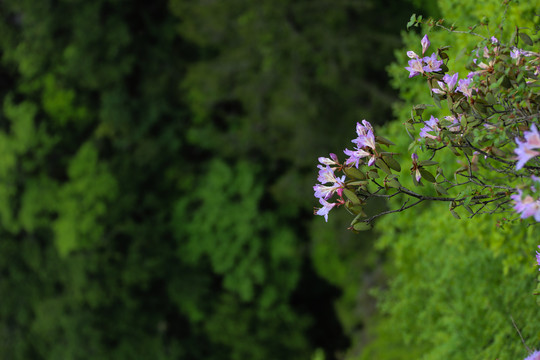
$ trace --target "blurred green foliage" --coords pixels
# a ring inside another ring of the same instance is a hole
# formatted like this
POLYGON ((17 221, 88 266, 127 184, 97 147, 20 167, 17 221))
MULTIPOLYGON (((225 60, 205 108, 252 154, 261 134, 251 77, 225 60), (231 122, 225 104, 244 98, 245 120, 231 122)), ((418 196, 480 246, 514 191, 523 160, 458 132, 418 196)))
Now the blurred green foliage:
MULTIPOLYGON (((339 261, 347 257, 361 269, 373 267, 375 257, 363 257, 353 251, 371 252, 369 244, 358 244, 350 234, 319 231, 320 221, 311 226, 316 157, 348 142, 356 121, 365 117, 378 124, 389 119, 394 93, 387 84, 384 68, 401 39, 396 35, 413 10, 408 2, 395 2, 388 6, 376 1, 230 1, 10 0, 0 2, 0 98, 0 291, 4 296, 0 312, 0 351, 3 359, 278 359, 330 358, 349 344, 345 336, 361 326, 362 310, 344 322, 345 331, 337 322, 331 302, 336 296, 337 288, 362 280, 357 272, 346 272, 339 261)), ((349 318, 345 310, 356 305, 356 289, 346 290, 337 311, 342 320, 349 318)))

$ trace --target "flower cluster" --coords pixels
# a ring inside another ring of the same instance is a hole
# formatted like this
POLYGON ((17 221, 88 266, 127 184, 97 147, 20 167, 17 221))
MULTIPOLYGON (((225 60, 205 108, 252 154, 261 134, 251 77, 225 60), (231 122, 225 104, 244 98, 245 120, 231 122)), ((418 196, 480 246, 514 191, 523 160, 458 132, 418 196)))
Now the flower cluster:
POLYGON ((368 165, 372 166, 377 159, 377 155, 375 142, 375 138, 371 124, 365 120, 362 120, 362 124, 357 123, 356 130, 358 137, 351 141, 357 146, 352 150, 345 149, 344 152, 348 157, 345 163, 347 165, 355 165, 356 168, 358 168, 361 158, 369 157, 368 165))
POLYGON ((330 199, 336 192, 341 199, 344 187, 345 176, 339 177, 335 175, 333 166, 339 166, 338 160, 336 155, 332 153, 329 158, 320 157, 319 162, 323 165, 318 165, 319 171, 317 180, 321 183, 315 185, 313 188, 315 193, 315 197, 318 198, 322 207, 316 211, 317 215, 325 216, 324 217, 327 222, 329 211, 335 206, 343 202, 342 199, 335 203, 331 203, 326 200, 330 199))
POLYGON ((348 157, 342 165, 335 154, 330 154, 330 158, 319 157, 319 172, 318 179, 319 183, 313 187, 315 196, 323 207, 315 208, 315 214, 323 216, 327 222, 329 211, 337 206, 343 205, 352 214, 356 216, 351 225, 352 230, 359 230, 364 224, 360 218, 366 216, 362 209, 364 202, 361 198, 369 193, 367 182, 380 178, 379 170, 387 174, 383 180, 386 187, 400 187, 399 182, 395 179, 398 175, 392 174, 392 170, 399 172, 401 169, 399 164, 393 159, 392 154, 381 150, 380 145, 391 146, 392 142, 380 136, 375 136, 372 125, 366 120, 356 123, 356 131, 357 137, 351 141, 355 146, 352 150, 346 149, 342 152, 348 157), (327 201, 337 193, 337 199, 334 203, 327 201), (335 171, 341 171, 344 175, 340 177, 335 175, 335 171), (362 190, 368 193, 360 196, 362 190))
POLYGON ((443 65, 443 60, 437 60, 437 54, 433 53, 432 55, 427 57, 421 58, 415 53, 412 51, 410 51, 406 54, 412 59, 408 61, 409 67, 405 67, 410 73, 409 78, 419 75, 432 72, 441 71, 441 65, 443 65))

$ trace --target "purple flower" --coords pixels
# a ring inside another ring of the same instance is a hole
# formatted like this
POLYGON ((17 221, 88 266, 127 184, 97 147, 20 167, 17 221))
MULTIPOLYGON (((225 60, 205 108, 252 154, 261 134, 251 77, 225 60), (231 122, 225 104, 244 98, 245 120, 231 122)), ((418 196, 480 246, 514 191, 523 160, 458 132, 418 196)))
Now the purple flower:
POLYGON ((375 138, 374 134, 373 129, 370 123, 364 119, 361 123, 357 122, 356 130, 358 137, 351 141, 357 146, 353 150, 345 149, 344 152, 349 158, 345 162, 346 165, 355 165, 356 168, 358 168, 360 159, 366 157, 371 156, 368 162, 369 166, 373 165, 376 159, 376 155, 373 153, 376 148, 375 138), (368 151, 364 149, 372 149, 368 151))
POLYGON ((518 189, 518 194, 511 195, 511 199, 514 200, 514 210, 522 215, 519 216, 523 219, 533 216, 537 222, 540 222, 540 199, 534 199, 532 196, 528 195, 523 198, 522 190, 518 189))
POLYGON ((318 160, 321 164, 326 165, 332 166, 335 165, 339 165, 339 162, 337 157, 336 154, 332 153, 330 153, 330 158, 320 157, 319 156, 318 160))
POLYGON ((471 82, 471 78, 468 77, 467 79, 461 79, 458 81, 458 85, 456 91, 460 92, 465 96, 468 98, 472 96, 472 89, 470 86, 471 82))
MULTIPOLYGON (((370 153, 364 150, 357 148, 354 150, 345 149, 344 152, 349 157, 345 162, 346 165, 353 165, 357 168, 358 168, 360 159, 367 157, 371 155, 370 153)), ((374 163, 375 159, 370 159, 368 163, 369 167, 370 166, 374 163)))
POLYGON ((447 74, 443 77, 443 81, 448 85, 448 90, 451 91, 455 86, 458 79, 459 74, 456 71, 456 73, 450 76, 451 75, 447 74))
POLYGON ((420 57, 413 51, 408 51, 407 54, 408 57, 412 59, 417 59, 420 57))
POLYGON ((313 187, 315 194, 314 194, 316 198, 320 198, 329 199, 336 191, 341 197, 344 186, 345 176, 340 178, 335 176, 334 171, 330 166, 322 167, 324 166, 319 165, 320 170, 319 172, 318 181, 322 184, 317 184, 313 187), (332 185, 322 185, 330 183, 332 185))
POLYGON ((426 33, 422 39, 421 41, 422 49, 422 55, 424 55, 427 49, 430 45, 430 42, 428 37, 426 33))
POLYGON ((540 351, 537 350, 532 353, 526 358, 523 360, 540 360, 540 351))
POLYGON ((319 201, 322 206, 322 207, 318 209, 315 213, 317 215, 324 216, 326 223, 328 220, 328 214, 331 209, 336 205, 338 204, 334 203, 331 203, 327 202, 324 198, 320 197, 319 201))
POLYGON ((367 121, 364 118, 361 125, 358 121, 357 124, 356 129, 358 136, 366 135, 371 132, 372 134, 373 132, 373 128, 371 124, 367 121))
POLYGON ((415 178, 417 182, 420 182, 421 178, 421 174, 417 163, 418 161, 418 157, 416 153, 413 153, 411 156, 412 161, 413 165, 411 169, 411 171, 415 173, 415 178))
POLYGON ((459 118, 459 119, 452 115, 443 117, 447 120, 452 122, 451 126, 448 126, 447 129, 452 132, 458 132, 461 124, 460 119, 461 121, 462 115, 463 114, 458 114, 459 118))
POLYGON ((499 41, 498 40, 496 37, 492 36, 490 39, 493 45, 494 44, 498 44, 499 41))
POLYGON ((367 147, 375 150, 375 139, 372 127, 370 123, 365 120, 362 120, 362 125, 358 122, 356 129, 358 135, 359 136, 355 139, 351 141, 356 144, 359 149, 365 148, 367 147))
POLYGON ((438 82, 440 89, 432 89, 432 91, 438 94, 440 94, 451 93, 457 82, 459 74, 457 73, 456 73, 451 76, 448 74, 444 75, 443 79, 442 80, 444 81, 438 81, 438 82))
POLYGON ((441 71, 441 67, 439 67, 443 64, 443 60, 437 60, 437 55, 438 54, 434 53, 429 57, 424 57, 423 60, 426 64, 422 69, 426 72, 441 71))
POLYGON ((420 131, 419 137, 427 137, 433 139, 437 139, 437 137, 431 134, 428 133, 431 132, 438 132, 440 129, 438 125, 439 121, 439 119, 434 117, 435 116, 431 115, 430 120, 424 122, 425 125, 420 131))
POLYGON ((540 351, 537 350, 532 353, 526 358, 523 360, 540 360, 540 351))
POLYGON ((518 48, 514 47, 511 52, 510 54, 511 58, 516 59, 518 59, 522 54, 523 50, 522 50, 518 48))
POLYGON ((326 200, 330 198, 335 192, 339 192, 337 193, 341 195, 344 185, 341 181, 340 183, 336 182, 333 186, 328 186, 320 184, 317 184, 313 187, 314 191, 314 196, 317 198, 323 198, 326 200))
POLYGON ((422 59, 417 58, 408 61, 409 67, 404 68, 410 72, 409 77, 410 78, 424 73, 423 64, 422 59))
POLYGON ((335 183, 340 180, 340 179, 335 176, 334 171, 330 166, 323 167, 322 165, 318 165, 319 169, 320 169, 319 172, 317 180, 322 184, 331 183, 335 183))
POLYGON ((525 141, 521 141, 519 138, 515 138, 515 140, 518 145, 514 150, 517 156, 518 161, 516 165, 516 169, 518 170, 522 168, 528 160, 539 155, 540 155, 540 152, 532 149, 540 149, 540 136, 535 123, 530 127, 531 131, 525 131, 524 133, 525 141))
MULTIPOLYGON (((540 254, 537 250, 536 252, 536 257, 537 263, 540 267, 540 254)), ((540 245, 537 247, 540 248, 540 245)), ((539 270, 540 272, 540 269, 539 270)))

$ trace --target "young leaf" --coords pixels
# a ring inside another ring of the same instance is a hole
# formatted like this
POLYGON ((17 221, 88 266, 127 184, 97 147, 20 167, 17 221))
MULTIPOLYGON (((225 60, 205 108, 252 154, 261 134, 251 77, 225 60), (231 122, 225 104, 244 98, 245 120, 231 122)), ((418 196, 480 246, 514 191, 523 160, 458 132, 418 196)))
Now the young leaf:
POLYGON ((436 180, 434 176, 428 171, 422 168, 419 168, 420 174, 423 176, 421 177, 427 180, 425 181, 433 182, 437 181, 436 180))
POLYGON ((344 168, 343 170, 345 174, 349 177, 354 178, 360 180, 365 180, 366 178, 366 174, 354 167, 349 167, 351 168, 344 168))
POLYGON ((354 204, 359 204, 361 203, 359 198, 358 198, 354 192, 348 189, 344 189, 343 192, 348 199, 354 204))

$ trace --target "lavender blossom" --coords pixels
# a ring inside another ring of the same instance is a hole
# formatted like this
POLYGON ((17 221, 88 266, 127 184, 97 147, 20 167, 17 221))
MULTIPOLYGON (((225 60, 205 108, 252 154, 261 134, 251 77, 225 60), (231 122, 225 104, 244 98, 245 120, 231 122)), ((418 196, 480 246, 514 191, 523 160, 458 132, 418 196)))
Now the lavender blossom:
POLYGON ((468 77, 467 79, 461 79, 458 81, 458 85, 456 91, 460 92, 465 96, 468 98, 472 96, 472 89, 470 86, 471 82, 471 78, 468 77))
POLYGON ((418 155, 415 153, 414 152, 411 156, 412 161, 413 165, 411 169, 415 174, 415 178, 417 182, 420 182, 421 178, 421 174, 419 170, 418 163, 417 165, 418 159, 418 155))
POLYGON ((453 92, 453 90, 455 86, 459 75, 460 74, 456 73, 452 75, 447 74, 443 77, 442 81, 438 81, 438 82, 440 89, 436 89, 436 88, 432 89, 432 91, 438 94, 444 94, 453 92))
POLYGON ((322 206, 322 207, 318 209, 315 213, 317 215, 324 216, 326 223, 328 220, 328 214, 331 209, 338 204, 334 203, 331 203, 327 202, 324 198, 320 198, 319 201, 322 206))
POLYGON ((439 125, 438 127, 439 120, 440 119, 436 118, 432 115, 429 120, 424 122, 425 125, 420 131, 419 137, 427 137, 433 139, 437 139, 437 137, 433 135, 429 134, 429 132, 438 132, 440 129, 439 125))
POLYGON ((534 199, 532 196, 528 195, 523 198, 522 190, 518 189, 518 194, 511 195, 511 199, 514 200, 514 210, 522 215, 519 216, 523 219, 533 216, 537 222, 540 222, 540 199, 534 199))
POLYGON ((519 138, 515 138, 515 142, 517 143, 518 147, 514 149, 515 154, 516 153, 518 161, 516 165, 516 169, 518 170, 522 168, 528 160, 539 155, 540 155, 540 152, 532 149, 540 149, 540 135, 536 126, 536 124, 533 124, 530 129, 532 131, 525 131, 524 134, 525 141, 521 141, 519 138))
POLYGON ((354 150, 345 149, 344 152, 349 158, 345 162, 346 165, 354 165, 357 169, 359 165, 360 159, 370 156, 368 163, 369 166, 373 165, 376 159, 376 155, 373 153, 376 148, 375 138, 372 126, 368 121, 362 119, 362 123, 357 122, 356 130, 358 137, 352 141, 356 146, 354 150), (372 149, 368 151, 365 150, 372 149))
POLYGON ((540 360, 540 351, 537 350, 532 353, 526 358, 523 360, 540 360))
POLYGON ((332 153, 330 153, 330 158, 320 157, 319 156, 318 160, 321 164, 331 166, 335 165, 339 165, 339 162, 337 157, 336 154, 332 153))
POLYGON ((408 57, 412 59, 417 59, 420 57, 413 51, 408 51, 407 54, 408 57))
POLYGON ((427 49, 430 45, 430 42, 428 37, 426 33, 422 39, 421 41, 422 49, 422 55, 424 55, 427 49))
POLYGON ((409 67, 404 68, 410 72, 409 77, 410 78, 424 73, 423 64, 422 59, 417 58, 408 61, 409 67))
MULTIPOLYGON (((353 150, 345 149, 344 152, 349 157, 345 162, 346 165, 353 165, 357 168, 358 168, 360 160, 365 157, 367 157, 371 155, 370 153, 364 150, 357 147, 353 150)), ((368 163, 369 167, 370 166, 374 163, 375 159, 372 155, 368 163)))
POLYGON ((432 55, 428 57, 424 57, 423 60, 426 64, 423 68, 424 72, 429 72, 440 71, 441 69, 441 65, 443 64, 443 60, 437 60, 437 55, 438 54, 434 53, 432 55))

